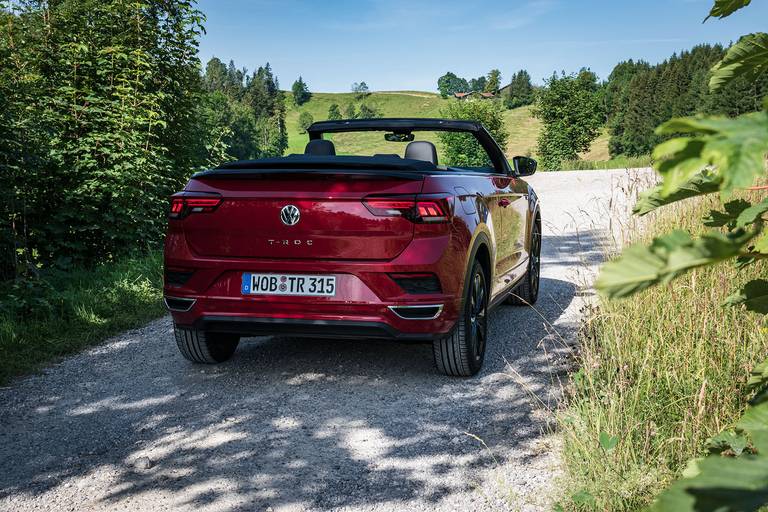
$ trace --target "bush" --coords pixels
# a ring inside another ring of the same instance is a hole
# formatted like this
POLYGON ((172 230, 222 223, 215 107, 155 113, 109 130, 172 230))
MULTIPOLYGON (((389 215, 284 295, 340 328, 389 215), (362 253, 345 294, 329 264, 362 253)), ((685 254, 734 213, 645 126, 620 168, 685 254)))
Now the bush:
POLYGON ((383 117, 381 113, 375 106, 371 106, 364 103, 360 105, 358 115, 357 113, 357 118, 362 119, 371 119, 383 117))
MULTIPOLYGON (((188 1, 178 4, 156 1, 139 3, 68 0, 49 4, 45 17, 36 2, 14 2, 13 12, 0 8, 0 96, 6 104, 2 109, 11 112, 12 132, 0 135, 0 154, 11 156, 0 163, 0 190, 12 193, 9 212, 6 201, 0 211, 2 225, 11 220, 17 227, 12 244, 19 248, 22 272, 39 265, 65 268, 113 259, 127 248, 141 250, 158 245, 162 237, 167 196, 182 186, 195 165, 201 165, 194 112, 201 86, 195 51, 201 20, 188 1)), ((0 245, 9 246, 3 235, 0 245)))
POLYGON ((306 133, 309 127, 314 123, 314 119, 310 112, 304 111, 300 113, 298 121, 301 134, 306 133))
MULTIPOLYGON (((441 116, 448 119, 455 119, 472 120, 482 123, 498 143, 502 150, 506 149, 508 134, 504 125, 503 108, 499 101, 479 100, 452 101, 441 112, 441 116)), ((482 167, 491 165, 486 152, 472 134, 453 132, 438 132, 438 136, 443 148, 447 165, 473 167, 482 167)))
POLYGON ((342 116, 339 105, 335 103, 334 103, 329 106, 327 119, 330 120, 341 120, 342 116))
POLYGON ((604 119, 603 111, 596 74, 583 69, 578 75, 553 75, 546 83, 546 88, 538 95, 534 115, 542 120, 543 128, 539 138, 538 152, 543 170, 559 170, 564 160, 578 160, 578 154, 589 150, 591 144, 599 135, 604 119))
POLYGON ((131 257, 89 268, 74 268, 67 271, 48 270, 29 280, 17 280, 7 284, 0 293, 0 386, 13 377, 34 369, 54 358, 74 352, 122 330, 141 325, 149 319, 162 316, 165 312, 162 303, 162 253, 154 252, 146 256, 131 257))

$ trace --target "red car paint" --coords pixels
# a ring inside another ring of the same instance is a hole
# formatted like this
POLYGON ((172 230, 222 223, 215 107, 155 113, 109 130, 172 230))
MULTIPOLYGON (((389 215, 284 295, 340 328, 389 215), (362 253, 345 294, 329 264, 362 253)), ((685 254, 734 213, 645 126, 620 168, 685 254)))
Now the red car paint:
POLYGON ((165 248, 166 281, 164 291, 168 301, 190 299, 171 311, 176 326, 215 329, 241 334, 281 334, 322 336, 327 325, 350 327, 348 331, 329 329, 328 336, 370 336, 415 339, 433 339, 451 332, 460 314, 467 270, 476 258, 487 268, 491 305, 505 298, 527 270, 532 222, 539 210, 535 195, 526 182, 511 172, 480 172, 453 168, 402 178, 385 173, 335 173, 332 169, 317 173, 294 172, 245 175, 236 179, 215 174, 192 177, 183 192, 173 196, 165 248), (335 297, 247 295, 241 291, 242 273, 305 274, 336 276, 335 297), (394 312, 393 306, 441 305, 436 318, 407 320, 394 312), (436 276, 440 288, 426 293, 410 293, 395 280, 409 277, 436 276), (437 221, 415 220, 404 215, 385 215, 404 201, 437 221), (290 226, 281 221, 281 209, 292 204, 300 211, 300 222, 290 226), (266 320, 254 332, 253 321, 266 320), (206 318, 217 320, 205 325, 206 318))

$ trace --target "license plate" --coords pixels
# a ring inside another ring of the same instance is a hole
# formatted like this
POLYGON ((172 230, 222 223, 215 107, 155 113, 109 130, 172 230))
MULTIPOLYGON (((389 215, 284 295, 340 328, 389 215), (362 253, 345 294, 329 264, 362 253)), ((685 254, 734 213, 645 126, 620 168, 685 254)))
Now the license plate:
POLYGON ((280 274, 243 273, 242 278, 242 294, 247 295, 271 295, 294 296, 324 296, 331 297, 335 296, 336 286, 336 277, 323 275, 302 275, 280 274))

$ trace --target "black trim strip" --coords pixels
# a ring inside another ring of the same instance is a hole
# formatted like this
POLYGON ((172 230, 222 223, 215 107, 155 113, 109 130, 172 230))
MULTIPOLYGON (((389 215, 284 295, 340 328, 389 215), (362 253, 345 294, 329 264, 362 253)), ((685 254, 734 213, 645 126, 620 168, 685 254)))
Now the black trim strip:
POLYGON ((193 326, 197 330, 238 334, 242 336, 271 336, 280 335, 298 337, 349 339, 367 338, 412 341, 428 341, 446 334, 437 335, 402 333, 386 323, 378 322, 338 321, 268 318, 231 317, 227 316, 203 316, 196 320, 193 326))

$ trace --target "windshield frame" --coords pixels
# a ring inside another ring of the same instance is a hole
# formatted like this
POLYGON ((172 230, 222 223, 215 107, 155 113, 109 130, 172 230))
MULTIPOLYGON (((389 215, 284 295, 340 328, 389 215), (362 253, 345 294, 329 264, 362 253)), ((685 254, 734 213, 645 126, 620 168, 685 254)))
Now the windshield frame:
POLYGON ((324 134, 331 133, 382 131, 405 134, 422 131, 434 131, 463 132, 472 134, 488 155, 493 168, 497 173, 508 175, 514 173, 506 157, 496 141, 482 124, 474 121, 460 120, 407 118, 383 118, 379 119, 363 119, 314 122, 307 130, 310 140, 322 139, 324 134))

